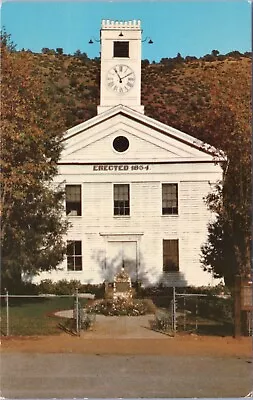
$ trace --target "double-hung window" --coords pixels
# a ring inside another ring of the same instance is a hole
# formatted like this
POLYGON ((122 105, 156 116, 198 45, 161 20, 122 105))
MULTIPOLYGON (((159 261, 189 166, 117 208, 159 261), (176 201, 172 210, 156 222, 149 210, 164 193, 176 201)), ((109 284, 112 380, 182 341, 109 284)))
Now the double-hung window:
POLYGON ((119 216, 130 215, 130 196, 129 192, 130 192, 129 188, 129 184, 115 184, 114 187, 114 215, 116 216, 121 215, 119 216))
POLYGON ((70 216, 81 216, 81 185, 66 185, 65 189, 66 191, 66 214, 70 216))
POLYGON ((162 185, 162 215, 177 215, 178 213, 178 185, 174 183, 165 183, 163 184, 162 185))
POLYGON ((81 271, 82 269, 82 242, 80 241, 67 241, 67 270, 70 271, 81 271))
POLYGON ((172 239, 174 240, 163 240, 163 271, 166 272, 178 272, 179 270, 179 251, 178 240, 172 239))

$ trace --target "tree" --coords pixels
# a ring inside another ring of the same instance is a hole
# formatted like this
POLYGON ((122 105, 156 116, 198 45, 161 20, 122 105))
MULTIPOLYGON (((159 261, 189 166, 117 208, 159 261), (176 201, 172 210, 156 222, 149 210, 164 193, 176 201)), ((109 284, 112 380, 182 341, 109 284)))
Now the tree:
POLYGON ((56 48, 56 51, 57 55, 63 55, 63 48, 56 48))
POLYGON ((221 53, 217 50, 215 49, 213 50, 212 50, 211 54, 212 56, 216 57, 221 53))
POLYGON ((211 62, 211 61, 215 61, 216 60, 216 56, 215 56, 211 54, 207 54, 202 57, 203 60, 211 62))
POLYGON ((2 287, 11 287, 12 291, 21 284, 22 274, 30 274, 34 275, 44 270, 49 270, 56 267, 63 258, 65 250, 65 246, 62 236, 66 231, 68 225, 62 217, 63 197, 63 191, 59 188, 53 188, 53 179, 57 172, 57 163, 61 150, 61 137, 60 130, 61 120, 55 106, 52 110, 47 99, 46 92, 42 77, 36 68, 31 53, 13 52, 8 46, 8 38, 4 33, 1 38, 2 72, 1 111, 2 133, 1 170, 1 233, 2 266, 1 273, 2 287))
POLYGON ((251 204, 252 199, 251 182, 251 138, 250 131, 251 109, 251 96, 250 87, 246 78, 233 76, 229 81, 229 86, 225 87, 216 78, 216 84, 213 88, 212 106, 209 116, 209 122, 213 129, 216 144, 226 152, 227 162, 223 164, 223 181, 218 184, 215 189, 207 198, 207 203, 211 211, 216 214, 216 219, 208 225, 208 239, 202 248, 202 258, 203 268, 218 277, 224 277, 225 283, 230 287, 234 286, 235 275, 247 276, 251 272, 250 261, 251 235, 251 204))
POLYGON ((43 54, 48 54, 55 55, 56 53, 57 52, 53 49, 46 48, 42 48, 41 51, 43 54))
POLYGON ((227 57, 239 58, 243 56, 243 54, 236 50, 237 51, 232 51, 226 54, 227 57))
POLYGON ((184 62, 184 58, 182 57, 181 53, 178 52, 176 57, 174 57, 174 59, 176 63, 180 63, 180 64, 184 62))
POLYGON ((186 56, 185 59, 186 62, 189 62, 198 60, 196 56, 186 56))
POLYGON ((82 54, 80 49, 77 49, 74 54, 75 57, 80 57, 81 55, 82 54))
POLYGON ((149 60, 148 59, 144 59, 141 61, 141 65, 144 66, 146 66, 150 64, 149 60))
POLYGON ((82 61, 86 61, 90 59, 89 58, 87 54, 88 53, 83 52, 82 53, 80 49, 77 49, 74 54, 74 56, 82 60, 82 61))

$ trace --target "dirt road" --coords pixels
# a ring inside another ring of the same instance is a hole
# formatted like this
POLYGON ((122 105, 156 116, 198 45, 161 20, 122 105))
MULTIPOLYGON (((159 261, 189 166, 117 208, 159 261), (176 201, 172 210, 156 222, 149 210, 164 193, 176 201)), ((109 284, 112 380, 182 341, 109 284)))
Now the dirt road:
POLYGON ((231 337, 215 337, 191 335, 178 335, 173 338, 160 334, 155 338, 126 338, 122 337, 112 338, 108 337, 104 338, 99 337, 95 338, 90 335, 83 334, 79 337, 73 336, 64 333, 57 336, 19 337, 2 338, 2 352, 51 353, 68 353, 91 354, 98 354, 125 355, 130 354, 141 355, 193 355, 219 357, 252 357, 252 338, 248 337, 244 337, 240 339, 235 339, 231 337))

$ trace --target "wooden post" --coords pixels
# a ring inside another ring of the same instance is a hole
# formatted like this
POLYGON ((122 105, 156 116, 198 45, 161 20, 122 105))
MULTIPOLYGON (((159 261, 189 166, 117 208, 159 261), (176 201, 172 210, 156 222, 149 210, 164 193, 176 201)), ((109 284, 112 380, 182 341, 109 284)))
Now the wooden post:
POLYGON ((177 326, 176 308, 176 289, 177 288, 173 287, 173 332, 174 336, 176 334, 177 326))
POLYGON ((6 288, 6 335, 8 338, 9 334, 9 294, 6 288))
POLYGON ((236 338, 240 338, 241 336, 241 275, 240 277, 239 275, 235 277, 234 300, 234 337, 236 338))
POLYGON ((76 300, 75 304, 76 310, 76 331, 77 335, 80 335, 79 317, 79 303, 78 292, 78 288, 76 288, 76 300))

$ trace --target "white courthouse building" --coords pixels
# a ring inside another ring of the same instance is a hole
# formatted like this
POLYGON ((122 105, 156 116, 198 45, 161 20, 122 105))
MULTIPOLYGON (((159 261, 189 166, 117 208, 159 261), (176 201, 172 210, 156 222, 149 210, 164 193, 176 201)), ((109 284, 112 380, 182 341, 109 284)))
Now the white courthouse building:
POLYGON ((101 30, 101 67, 100 100, 97 110, 97 116, 70 129, 64 135, 64 147, 59 164, 59 171, 56 182, 65 182, 66 194, 66 213, 71 224, 67 236, 68 249, 66 258, 56 271, 41 274, 39 279, 66 280, 76 279, 84 283, 101 283, 105 280, 110 280, 122 266, 128 271, 133 281, 140 280, 144 286, 162 283, 169 286, 207 285, 216 283, 211 275, 203 271, 200 263, 201 245, 206 241, 208 220, 212 217, 204 202, 204 198, 210 190, 210 185, 220 179, 222 175, 221 167, 214 163, 212 153, 197 139, 147 116, 141 103, 141 55, 142 33, 140 21, 132 21, 122 22, 103 20, 101 30))

